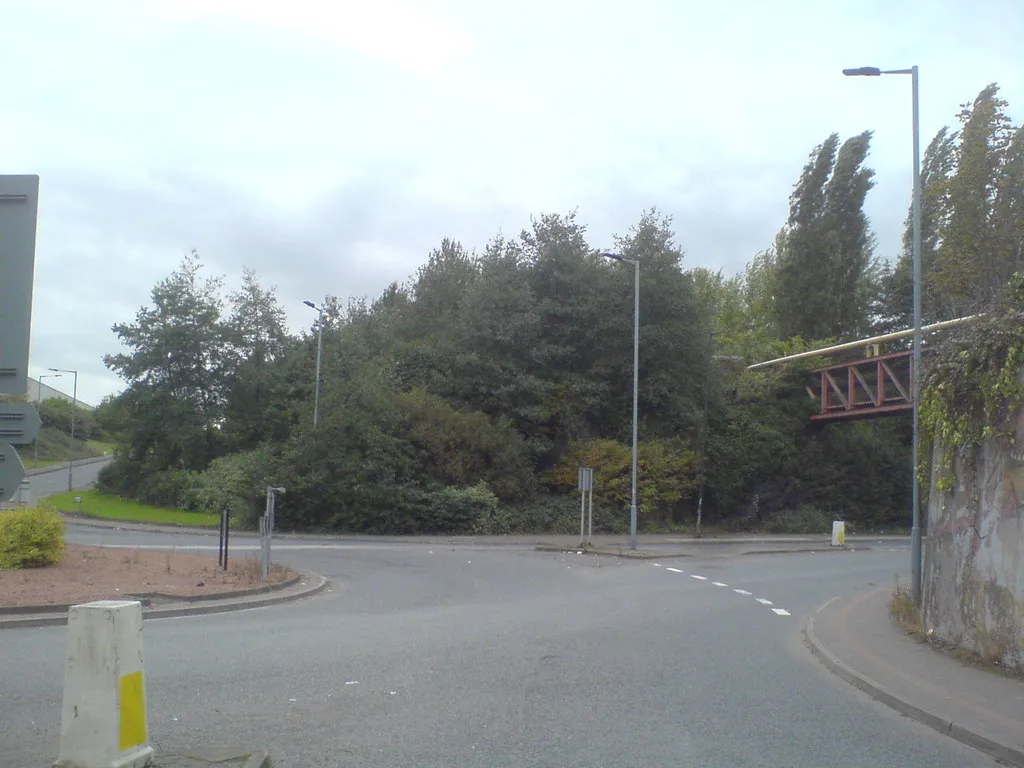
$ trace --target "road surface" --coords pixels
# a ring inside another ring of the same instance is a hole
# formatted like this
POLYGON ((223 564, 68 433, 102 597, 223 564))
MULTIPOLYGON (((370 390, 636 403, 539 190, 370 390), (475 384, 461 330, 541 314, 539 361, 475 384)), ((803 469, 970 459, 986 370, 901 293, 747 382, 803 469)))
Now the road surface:
MULTIPOLYGON (((805 617, 826 599, 872 584, 888 583, 909 564, 907 547, 886 544, 870 551, 635 562, 575 554, 539 553, 525 547, 475 547, 288 539, 275 543, 275 557, 331 577, 332 590, 305 601, 239 613, 146 622, 145 641, 151 732, 157 747, 233 742, 268 748, 279 768, 370 766, 494 767, 561 766, 728 768, 808 766, 954 768, 994 767, 992 759, 896 714, 834 677, 809 656, 799 637, 805 617)), ((65 640, 64 628, 0 631, 1 719, 0 766, 43 766, 56 756, 65 640)), ((215 536, 140 533, 72 527, 73 540, 124 545, 215 549, 215 536)), ((255 540, 238 537, 236 557, 254 546, 255 540)))
MULTIPOLYGON (((68 466, 66 463, 43 472, 27 476, 33 498, 40 498, 57 493, 66 492, 68 488, 68 466)), ((112 459, 103 461, 91 461, 87 463, 75 463, 72 470, 73 490, 80 490, 93 487, 97 480, 99 473, 112 459)))

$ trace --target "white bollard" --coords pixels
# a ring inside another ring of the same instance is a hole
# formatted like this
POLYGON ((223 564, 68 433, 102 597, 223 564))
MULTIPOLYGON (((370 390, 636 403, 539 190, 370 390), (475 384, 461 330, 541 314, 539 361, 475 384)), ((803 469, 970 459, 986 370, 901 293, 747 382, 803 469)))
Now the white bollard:
POLYGON ((73 606, 69 609, 67 658, 63 699, 59 758, 55 764, 59 768, 141 768, 151 762, 154 752, 148 741, 142 645, 142 605, 136 601, 97 601, 73 606))
POLYGON ((846 535, 845 530, 845 522, 841 521, 833 521, 832 532, 831 546, 836 547, 844 547, 846 535))

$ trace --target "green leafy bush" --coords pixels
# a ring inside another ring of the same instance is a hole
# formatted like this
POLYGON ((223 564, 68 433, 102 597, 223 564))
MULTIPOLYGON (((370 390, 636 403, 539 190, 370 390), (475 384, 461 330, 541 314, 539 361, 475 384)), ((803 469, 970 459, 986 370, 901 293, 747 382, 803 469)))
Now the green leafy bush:
POLYGON ((9 570, 32 567, 42 567, 60 562, 64 549, 64 524, 59 514, 51 508, 27 508, 8 512, 0 512, 0 570, 9 570))
POLYGON ((808 505, 802 505, 793 510, 778 512, 765 524, 765 531, 769 533, 785 534, 824 534, 830 532, 833 518, 827 513, 815 507, 808 505))
MULTIPOLYGON (((680 502, 692 495, 697 483, 698 454, 678 440, 649 440, 639 445, 638 464, 638 516, 643 529, 656 529, 674 521, 680 502)), ((631 451, 629 446, 608 439, 595 439, 576 442, 571 445, 563 462, 547 474, 548 484, 553 491, 571 494, 575 492, 578 466, 594 467, 595 525, 598 521, 598 509, 612 521, 618 520, 613 511, 629 509, 631 494, 631 451)))

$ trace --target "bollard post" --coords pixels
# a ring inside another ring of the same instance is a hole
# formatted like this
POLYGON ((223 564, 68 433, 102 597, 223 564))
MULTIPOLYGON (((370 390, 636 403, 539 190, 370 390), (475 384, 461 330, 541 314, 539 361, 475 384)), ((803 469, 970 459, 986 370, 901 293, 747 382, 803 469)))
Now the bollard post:
POLYGON ((142 644, 142 605, 136 601, 97 601, 73 606, 69 609, 67 629, 68 640, 62 710, 59 756, 54 768, 142 768, 150 764, 154 751, 148 740, 142 644))
POLYGON ((833 547, 844 547, 846 535, 845 532, 845 522, 841 521, 833 521, 831 545, 833 547))

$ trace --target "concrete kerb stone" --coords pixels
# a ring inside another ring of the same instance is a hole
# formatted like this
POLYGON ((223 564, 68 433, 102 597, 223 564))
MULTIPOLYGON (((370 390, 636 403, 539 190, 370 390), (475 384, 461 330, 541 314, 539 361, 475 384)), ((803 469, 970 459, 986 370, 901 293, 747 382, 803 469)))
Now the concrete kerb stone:
MULTIPOLYGON (((309 572, 299 571, 300 578, 305 578, 308 583, 306 587, 295 591, 282 593, 280 586, 277 592, 261 597, 228 595, 219 600, 210 600, 196 604, 151 608, 144 610, 143 615, 144 620, 193 616, 251 609, 297 600, 316 595, 327 587, 330 583, 326 577, 309 572)), ((0 612, 0 629, 23 628, 33 628, 51 626, 61 626, 67 624, 67 611, 57 612, 60 608, 49 607, 41 610, 39 614, 24 617, 20 614, 6 617, 0 612)))
POLYGON ((820 606, 807 620, 804 630, 805 642, 811 652, 831 672, 865 693, 903 715, 911 718, 935 730, 989 754, 1002 762, 1024 768, 1024 752, 1014 747, 998 743, 981 734, 959 725, 940 715, 917 706, 901 698, 880 683, 848 666, 831 653, 818 638, 814 630, 815 617, 819 615, 840 597, 836 596, 820 606))

